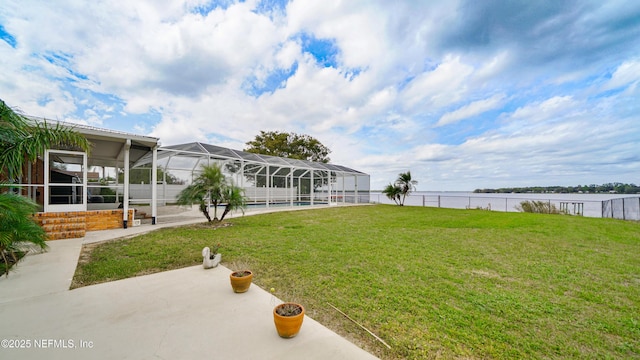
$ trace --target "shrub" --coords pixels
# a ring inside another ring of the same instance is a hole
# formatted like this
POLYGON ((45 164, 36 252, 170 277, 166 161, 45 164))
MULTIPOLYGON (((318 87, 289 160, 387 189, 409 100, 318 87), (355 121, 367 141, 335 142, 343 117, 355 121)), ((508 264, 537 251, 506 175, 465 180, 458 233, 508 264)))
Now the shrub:
POLYGON ((519 206, 516 206, 516 209, 519 211, 531 213, 540 213, 555 214, 559 214, 560 212, 555 205, 550 202, 540 201, 522 201, 519 206))

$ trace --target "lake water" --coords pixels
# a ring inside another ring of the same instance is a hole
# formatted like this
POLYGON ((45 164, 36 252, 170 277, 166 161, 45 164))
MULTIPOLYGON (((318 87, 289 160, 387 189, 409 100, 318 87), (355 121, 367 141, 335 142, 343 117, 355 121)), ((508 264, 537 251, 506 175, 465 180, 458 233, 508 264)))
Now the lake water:
MULTIPOLYGON (((424 192, 418 191, 410 194, 405 201, 406 206, 426 206, 463 209, 468 208, 480 208, 498 211, 517 212, 516 208, 522 201, 542 201, 549 202, 559 209, 564 205, 569 213, 580 213, 585 216, 592 217, 602 217, 603 209, 608 213, 609 209, 603 202, 613 199, 629 198, 624 205, 626 210, 631 214, 626 217, 632 219, 640 218, 640 203, 639 194, 585 194, 527 193, 491 193, 455 192, 424 192)), ((393 204, 394 202, 381 193, 372 191, 370 195, 370 202, 386 204, 393 204)))

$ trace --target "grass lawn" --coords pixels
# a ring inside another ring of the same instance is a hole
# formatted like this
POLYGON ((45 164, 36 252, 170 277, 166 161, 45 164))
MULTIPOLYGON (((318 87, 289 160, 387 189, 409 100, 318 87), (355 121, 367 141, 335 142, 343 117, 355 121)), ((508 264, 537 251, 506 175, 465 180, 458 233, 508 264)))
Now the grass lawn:
POLYGON ((264 288, 274 287, 282 300, 295 300, 304 304, 310 316, 383 359, 463 358, 468 359, 503 358, 621 359, 640 358, 640 223, 570 216, 376 205, 274 213, 230 219, 227 226, 215 229, 202 225, 161 230, 134 238, 101 244, 84 257, 77 269, 73 287, 182 267, 201 264, 201 248, 220 242, 224 266, 236 261, 245 262, 254 272, 254 283, 264 288), (391 347, 390 351, 327 304, 332 304, 385 340, 391 347))

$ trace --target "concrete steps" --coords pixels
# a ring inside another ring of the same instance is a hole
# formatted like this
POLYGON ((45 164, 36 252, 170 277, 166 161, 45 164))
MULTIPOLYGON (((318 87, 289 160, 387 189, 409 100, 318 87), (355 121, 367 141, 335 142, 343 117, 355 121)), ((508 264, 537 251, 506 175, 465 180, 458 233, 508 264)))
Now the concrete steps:
POLYGON ((86 233, 86 217, 84 212, 59 212, 57 213, 39 213, 35 215, 36 221, 40 224, 47 234, 49 240, 55 240, 77 238, 84 237, 86 233))
MULTIPOLYGON (((36 213, 34 216, 35 221, 44 229, 48 236, 48 240, 55 240, 77 238, 85 237, 87 231, 118 229, 123 227, 123 223, 122 219, 123 215, 122 210, 93 210, 85 212, 81 211, 58 212, 42 213, 36 213)), ((133 209, 130 209, 128 218, 132 222, 134 213, 133 209)))

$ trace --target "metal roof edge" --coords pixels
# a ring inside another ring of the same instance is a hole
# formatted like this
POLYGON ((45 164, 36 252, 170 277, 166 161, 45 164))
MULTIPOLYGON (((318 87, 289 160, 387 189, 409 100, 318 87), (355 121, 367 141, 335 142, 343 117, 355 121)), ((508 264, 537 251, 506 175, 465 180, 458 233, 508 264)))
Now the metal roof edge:
POLYGON ((205 144, 197 141, 195 142, 191 142, 160 147, 159 150, 163 150, 179 152, 181 151, 175 148, 183 146, 196 144, 203 150, 202 155, 219 156, 223 158, 248 161, 254 163, 258 163, 258 159, 260 159, 262 164, 276 166, 282 166, 286 164, 270 162, 268 158, 273 158, 284 159, 288 166, 310 170, 321 170, 337 172, 350 173, 364 175, 369 175, 369 174, 341 165, 329 163, 316 162, 307 160, 303 160, 266 155, 227 148, 211 144, 205 144), (228 150, 238 157, 225 156, 211 153, 202 145, 214 146, 228 150), (257 160, 248 160, 244 157, 247 155, 255 156, 257 160))
POLYGON ((159 138, 146 135, 142 135, 115 130, 108 129, 82 124, 50 119, 31 116, 24 116, 33 122, 45 122, 51 124, 58 124, 65 127, 74 129, 85 135, 94 135, 124 139, 129 139, 147 142, 159 143, 160 139, 159 138))

